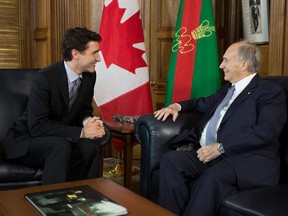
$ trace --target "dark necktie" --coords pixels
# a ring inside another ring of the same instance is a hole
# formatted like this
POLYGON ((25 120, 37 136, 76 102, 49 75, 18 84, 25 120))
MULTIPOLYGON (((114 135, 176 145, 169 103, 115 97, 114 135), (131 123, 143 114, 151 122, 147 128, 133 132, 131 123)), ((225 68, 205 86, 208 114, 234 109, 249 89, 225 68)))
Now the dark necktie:
POLYGON ((235 89, 235 88, 234 84, 228 91, 225 97, 219 105, 213 115, 209 122, 207 129, 206 136, 206 145, 213 144, 211 143, 216 143, 217 139, 217 135, 216 137, 217 132, 216 131, 217 123, 219 119, 220 113, 222 109, 229 101, 231 99, 235 89))
POLYGON ((71 110, 71 108, 76 99, 78 95, 79 88, 81 83, 81 78, 79 78, 75 80, 69 85, 69 110, 71 110))

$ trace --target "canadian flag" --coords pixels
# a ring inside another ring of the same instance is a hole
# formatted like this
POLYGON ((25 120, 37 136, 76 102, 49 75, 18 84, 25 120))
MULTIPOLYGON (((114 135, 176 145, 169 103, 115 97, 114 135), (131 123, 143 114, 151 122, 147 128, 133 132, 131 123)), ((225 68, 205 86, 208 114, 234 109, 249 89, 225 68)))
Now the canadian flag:
POLYGON ((104 0, 104 5, 101 23, 99 32, 102 37, 102 41, 100 44, 100 50, 101 62, 96 63, 96 68, 97 78, 94 90, 94 98, 99 108, 104 121, 111 120, 113 115, 117 114, 122 115, 137 116, 152 112, 152 104, 148 69, 144 41, 144 39, 140 14, 139 0, 104 0))

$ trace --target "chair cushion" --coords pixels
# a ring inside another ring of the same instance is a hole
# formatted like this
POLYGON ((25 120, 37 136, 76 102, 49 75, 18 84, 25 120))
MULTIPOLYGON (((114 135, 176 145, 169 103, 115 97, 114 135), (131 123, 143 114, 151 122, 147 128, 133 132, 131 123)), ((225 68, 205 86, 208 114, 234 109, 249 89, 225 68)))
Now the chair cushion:
POLYGON ((288 185, 277 185, 279 186, 274 186, 262 188, 258 188, 232 193, 223 201, 220 212, 221 211, 219 215, 232 216, 237 216, 241 215, 250 216, 269 216, 273 215, 282 216, 287 216, 288 212, 288 185))
POLYGON ((35 169, 20 165, 21 164, 14 163, 6 160, 0 159, 0 174, 1 172, 0 178, 0 182, 12 182, 31 181, 40 180, 42 175, 42 171, 39 169, 35 169))

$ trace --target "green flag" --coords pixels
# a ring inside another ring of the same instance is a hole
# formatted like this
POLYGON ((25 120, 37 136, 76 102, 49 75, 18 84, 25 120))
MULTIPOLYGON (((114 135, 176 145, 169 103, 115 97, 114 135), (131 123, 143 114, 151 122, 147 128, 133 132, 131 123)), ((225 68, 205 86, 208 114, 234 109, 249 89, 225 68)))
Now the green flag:
POLYGON ((174 37, 168 75, 165 102, 165 106, 178 101, 207 96, 212 94, 220 87, 221 81, 221 76, 219 68, 217 39, 216 35, 212 4, 212 0, 181 0, 178 15, 174 37))

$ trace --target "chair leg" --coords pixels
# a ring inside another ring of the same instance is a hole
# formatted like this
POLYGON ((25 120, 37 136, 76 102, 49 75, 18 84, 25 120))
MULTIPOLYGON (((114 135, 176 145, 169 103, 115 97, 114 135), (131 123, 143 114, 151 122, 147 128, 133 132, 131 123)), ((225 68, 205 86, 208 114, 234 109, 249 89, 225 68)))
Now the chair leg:
POLYGON ((105 150, 105 146, 100 146, 100 147, 99 151, 100 150, 99 154, 100 152, 99 157, 99 177, 103 177, 103 170, 104 162, 105 150))
POLYGON ((124 173, 123 159, 121 158, 123 158, 122 155, 123 152, 121 151, 119 152, 118 153, 118 158, 115 166, 111 171, 110 169, 109 174, 114 175, 123 175, 124 173))

